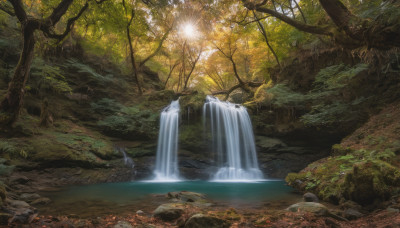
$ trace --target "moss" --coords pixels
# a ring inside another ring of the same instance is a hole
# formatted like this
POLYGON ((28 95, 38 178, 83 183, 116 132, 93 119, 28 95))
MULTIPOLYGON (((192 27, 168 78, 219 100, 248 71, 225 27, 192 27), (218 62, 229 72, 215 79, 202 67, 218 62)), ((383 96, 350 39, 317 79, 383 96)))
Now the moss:
POLYGON ((338 156, 345 155, 352 152, 353 151, 352 149, 348 147, 349 148, 344 148, 343 146, 339 144, 336 144, 332 146, 332 153, 334 156, 338 156))
POLYGON ((133 158, 148 156, 155 156, 155 154, 156 150, 153 148, 149 149, 138 147, 140 148, 130 148, 126 149, 126 153, 129 154, 127 155, 133 158))
POLYGON ((318 161, 311 164, 299 173, 290 173, 286 178, 286 182, 290 185, 302 191, 311 191, 318 195, 322 200, 338 204, 341 198, 352 200, 363 205, 371 204, 376 199, 386 200, 392 194, 400 189, 400 170, 395 164, 396 158, 395 154, 390 150, 385 150, 381 151, 360 149, 361 150, 355 150, 348 148, 344 148, 339 145, 334 145, 333 150, 335 155, 318 161))
POLYGON ((180 97, 181 114, 185 116, 194 112, 201 112, 206 96, 205 94, 201 92, 198 92, 191 95, 183 96, 180 97))

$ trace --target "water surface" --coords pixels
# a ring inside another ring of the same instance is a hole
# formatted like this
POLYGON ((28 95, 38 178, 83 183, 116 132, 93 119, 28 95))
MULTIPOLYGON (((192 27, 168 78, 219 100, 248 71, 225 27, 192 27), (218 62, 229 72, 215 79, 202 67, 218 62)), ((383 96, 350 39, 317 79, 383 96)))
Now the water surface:
POLYGON ((239 183, 225 182, 189 181, 156 183, 158 182, 138 182, 110 183, 81 186, 74 186, 66 188, 58 192, 42 193, 52 199, 52 203, 41 208, 42 213, 57 214, 63 215, 72 214, 78 214, 84 217, 113 213, 134 212, 137 210, 147 210, 149 213, 159 205, 168 201, 164 194, 174 191, 191 191, 206 194, 208 198, 217 204, 235 207, 249 206, 252 207, 259 207, 275 201, 293 201, 298 199, 300 196, 292 192, 295 191, 290 187, 286 186, 284 181, 278 180, 273 181, 251 182, 243 182, 239 183))

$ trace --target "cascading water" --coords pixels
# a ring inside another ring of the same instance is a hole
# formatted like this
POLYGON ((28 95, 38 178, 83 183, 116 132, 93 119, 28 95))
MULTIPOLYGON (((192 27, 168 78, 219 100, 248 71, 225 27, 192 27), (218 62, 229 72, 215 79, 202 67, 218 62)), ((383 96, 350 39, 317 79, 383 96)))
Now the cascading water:
POLYGON ((155 181, 175 181, 179 180, 178 162, 177 158, 178 142, 178 135, 179 113, 180 109, 179 100, 175 100, 177 101, 172 101, 170 105, 163 109, 160 120, 160 126, 156 159, 156 166, 154 171, 155 177, 155 181))
POLYGON ((240 105, 221 101, 217 98, 211 96, 207 96, 206 101, 203 107, 203 115, 205 125, 207 117, 210 123, 213 151, 216 152, 219 169, 213 179, 216 181, 248 181, 261 180, 263 177, 262 173, 259 169, 251 121, 246 109, 240 105))

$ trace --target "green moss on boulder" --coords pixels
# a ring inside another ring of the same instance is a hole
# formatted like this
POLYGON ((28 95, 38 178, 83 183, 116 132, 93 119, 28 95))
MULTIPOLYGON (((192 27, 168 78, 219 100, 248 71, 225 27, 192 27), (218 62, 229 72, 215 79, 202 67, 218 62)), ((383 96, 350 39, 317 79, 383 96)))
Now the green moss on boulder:
POLYGON ((396 192, 400 190, 400 172, 397 161, 398 157, 390 150, 379 151, 369 150, 354 150, 336 145, 333 151, 338 155, 322 159, 311 164, 299 173, 291 173, 285 178, 288 184, 302 191, 312 191, 325 201, 329 201, 337 204, 342 199, 351 200, 363 205, 372 204, 376 199, 381 200, 386 200, 396 192))

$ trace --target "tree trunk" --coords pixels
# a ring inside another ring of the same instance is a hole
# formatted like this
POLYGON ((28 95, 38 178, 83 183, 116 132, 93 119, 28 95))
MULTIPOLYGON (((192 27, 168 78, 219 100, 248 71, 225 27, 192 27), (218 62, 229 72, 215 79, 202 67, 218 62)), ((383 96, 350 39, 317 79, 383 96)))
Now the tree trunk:
POLYGON ((5 128, 10 127, 14 124, 18 117, 20 113, 21 108, 23 104, 23 99, 25 92, 25 85, 28 79, 33 58, 34 54, 34 50, 35 42, 34 34, 35 28, 28 23, 23 27, 22 34, 23 32, 23 49, 12 79, 9 85, 7 93, 5 97, 2 101, 0 105, 1 116, 0 119, 0 127, 5 128))

